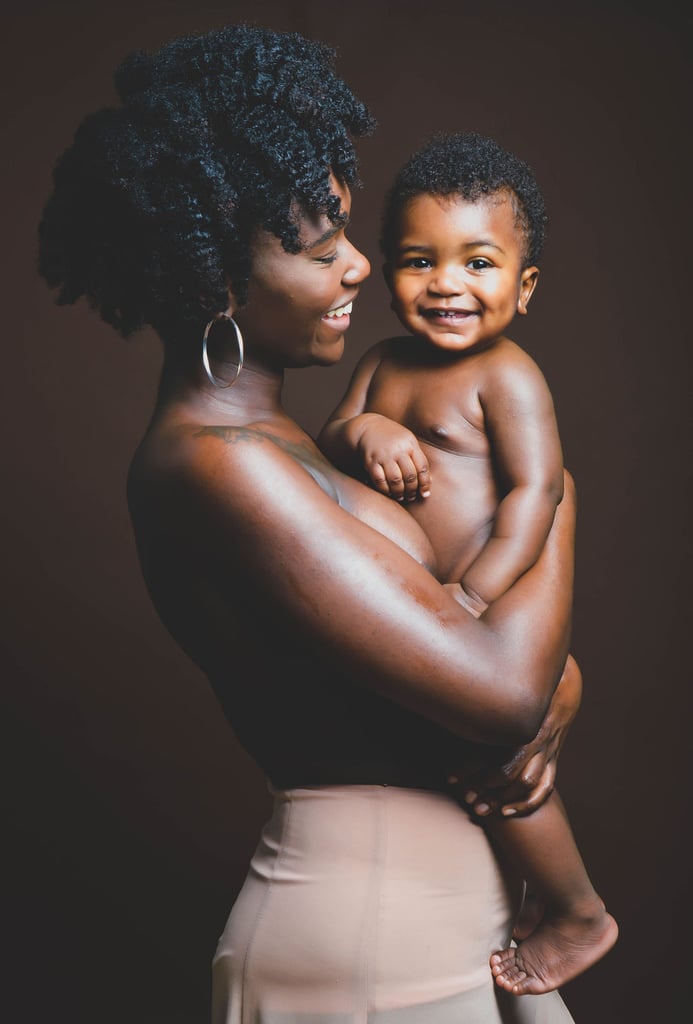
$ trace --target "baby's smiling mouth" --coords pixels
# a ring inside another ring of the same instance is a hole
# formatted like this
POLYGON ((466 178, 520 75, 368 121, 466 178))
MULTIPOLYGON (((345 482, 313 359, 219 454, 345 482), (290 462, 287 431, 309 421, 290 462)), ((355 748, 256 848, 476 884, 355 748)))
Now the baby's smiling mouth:
POLYGON ((461 320, 466 319, 475 315, 473 311, 464 309, 435 307, 422 310, 422 315, 426 318, 430 319, 461 320))

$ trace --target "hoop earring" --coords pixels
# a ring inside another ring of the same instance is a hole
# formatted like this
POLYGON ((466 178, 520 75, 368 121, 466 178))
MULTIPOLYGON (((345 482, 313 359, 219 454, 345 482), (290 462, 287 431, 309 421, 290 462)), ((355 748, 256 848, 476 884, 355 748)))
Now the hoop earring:
POLYGON ((205 328, 202 344, 202 361, 205 374, 212 385, 218 388, 224 389, 232 386, 237 380, 243 367, 244 357, 244 347, 242 335, 238 326, 232 316, 224 312, 219 314, 208 322, 205 328), (233 327, 238 348, 238 360, 235 375, 231 380, 225 383, 215 376, 211 369, 208 354, 208 339, 212 326, 222 320, 228 321, 233 327))

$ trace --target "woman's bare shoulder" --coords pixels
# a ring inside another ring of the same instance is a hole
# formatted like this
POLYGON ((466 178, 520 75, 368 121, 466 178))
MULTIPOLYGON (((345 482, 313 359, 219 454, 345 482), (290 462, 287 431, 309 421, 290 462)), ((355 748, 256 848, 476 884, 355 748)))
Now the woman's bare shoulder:
POLYGON ((245 425, 185 423, 155 428, 146 435, 133 457, 129 471, 128 490, 133 499, 153 500, 156 496, 174 492, 186 506, 222 504, 226 514, 246 516, 257 508, 258 502, 266 503, 274 495, 279 496, 287 478, 291 478, 293 487, 306 486, 309 492, 314 485, 302 464, 314 458, 309 441, 298 433, 292 438, 260 422, 245 425))

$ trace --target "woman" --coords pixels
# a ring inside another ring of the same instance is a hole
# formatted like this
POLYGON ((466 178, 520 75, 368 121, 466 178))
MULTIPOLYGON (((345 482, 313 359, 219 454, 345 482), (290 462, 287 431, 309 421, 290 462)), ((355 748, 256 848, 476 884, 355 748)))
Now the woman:
POLYGON ((148 323, 161 335, 165 358, 154 416, 131 464, 128 494, 142 569, 156 608, 173 637, 206 673, 238 737, 268 777, 276 803, 214 959, 214 1024, 364 1024, 447 1024, 454 1021, 570 1021, 558 994, 514 1000, 494 986, 487 958, 508 941, 518 902, 517 884, 498 864, 483 830, 458 806, 455 778, 470 780, 482 744, 504 780, 523 774, 525 785, 476 798, 477 812, 512 798, 520 812, 530 810, 550 789, 558 748, 580 700, 577 670, 560 675, 567 653, 572 582, 573 498, 569 487, 543 558, 477 622, 434 577, 430 545, 407 511, 335 470, 280 404, 284 368, 333 364, 341 357, 353 301, 370 267, 345 234, 357 169, 351 138, 373 129, 369 113, 332 71, 332 52, 299 36, 240 26, 173 41, 151 56, 136 53, 116 73, 122 107, 88 116, 55 169, 55 186, 41 222, 40 270, 63 303, 82 296, 125 336, 148 323))

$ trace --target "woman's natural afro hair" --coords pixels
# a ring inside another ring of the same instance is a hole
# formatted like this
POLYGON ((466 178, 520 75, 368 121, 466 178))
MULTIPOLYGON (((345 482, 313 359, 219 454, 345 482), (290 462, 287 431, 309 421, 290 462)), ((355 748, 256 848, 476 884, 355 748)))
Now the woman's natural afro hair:
POLYGON ((247 25, 238 25, 171 41, 151 55, 136 51, 116 71, 114 81, 122 104, 89 114, 78 128, 72 145, 56 163, 53 190, 40 221, 39 271, 51 287, 59 289, 58 304, 73 303, 81 296, 125 337, 149 323, 167 340, 181 340, 228 306, 228 282, 241 303, 247 297, 251 236, 260 227, 279 237, 286 252, 300 252, 297 215, 300 207, 326 216, 333 224, 341 221, 339 199, 330 192, 329 171, 347 185, 359 184, 352 138, 371 133, 376 122, 333 69, 334 50, 294 33, 282 33, 247 25))
POLYGON ((419 195, 458 196, 471 203, 498 194, 507 194, 513 205, 517 226, 524 236, 523 266, 530 266, 538 263, 543 249, 547 219, 544 200, 530 167, 492 139, 473 132, 437 133, 401 167, 387 195, 382 222, 381 248, 387 260, 392 259, 397 242, 400 214, 409 201, 419 195))

